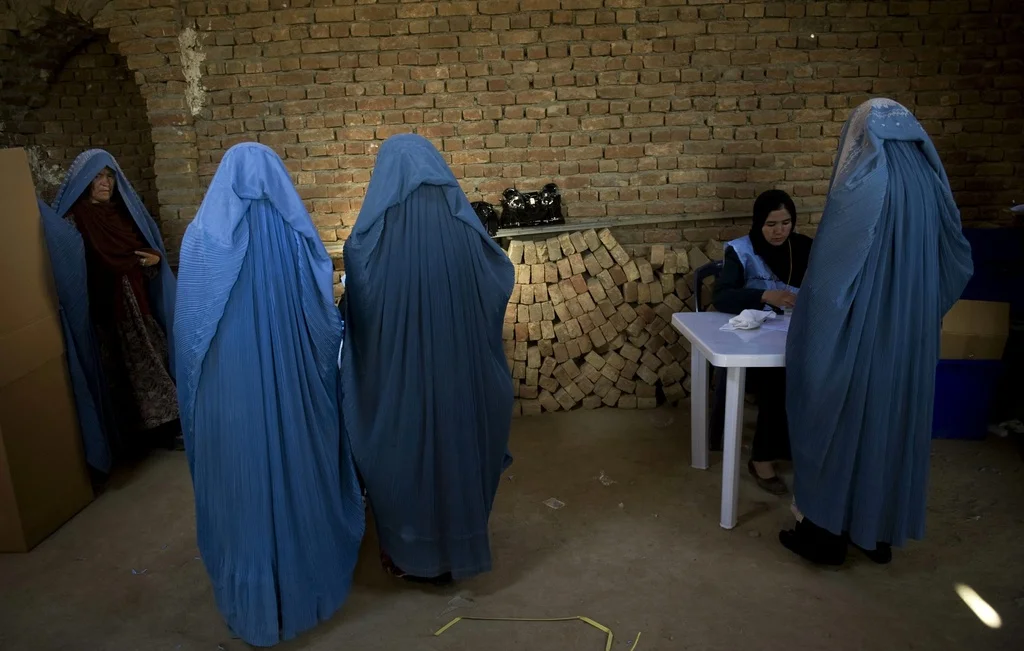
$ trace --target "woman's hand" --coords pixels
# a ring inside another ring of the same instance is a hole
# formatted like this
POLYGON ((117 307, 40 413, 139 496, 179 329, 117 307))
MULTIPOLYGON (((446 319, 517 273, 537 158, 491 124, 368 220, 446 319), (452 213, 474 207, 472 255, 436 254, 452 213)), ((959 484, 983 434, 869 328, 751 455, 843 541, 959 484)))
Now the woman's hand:
POLYGON ((796 294, 782 290, 767 290, 762 295, 762 301, 767 304, 776 307, 784 309, 794 307, 796 302, 796 294))
POLYGON ((140 266, 147 267, 151 267, 159 264, 161 257, 155 253, 143 251, 134 251, 135 254, 138 259, 140 266))

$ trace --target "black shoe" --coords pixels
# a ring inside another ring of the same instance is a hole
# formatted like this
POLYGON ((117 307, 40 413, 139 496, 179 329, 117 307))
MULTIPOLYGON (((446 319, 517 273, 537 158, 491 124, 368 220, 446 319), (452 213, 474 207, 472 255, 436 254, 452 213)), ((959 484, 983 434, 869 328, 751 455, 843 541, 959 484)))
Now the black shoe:
POLYGON ((837 566, 841 565, 845 562, 847 550, 847 544, 844 538, 831 533, 815 525, 809 519, 805 518, 797 523, 794 529, 781 531, 779 535, 780 543, 788 549, 809 561, 820 565, 837 566))
POLYGON ((423 584, 428 584, 437 587, 443 587, 452 584, 454 581, 450 572, 436 577, 418 577, 407 574, 401 577, 403 579, 409 582, 423 584))
POLYGON ((183 436, 179 435, 175 437, 163 437, 160 443, 160 447, 168 451, 184 451, 185 447, 183 439, 183 436))
POLYGON ((890 563, 892 559, 892 551, 891 544, 877 541, 875 550, 869 550, 858 547, 869 559, 878 564, 884 565, 890 563))
POLYGON ((783 480, 777 475, 771 478, 763 478, 757 473, 752 460, 748 462, 748 470, 755 480, 758 486, 763 490, 777 496, 788 494, 788 488, 783 480))
POLYGON ((97 496, 104 492, 110 478, 110 474, 98 471, 91 467, 88 468, 90 479, 94 494, 97 496))
POLYGON ((428 584, 439 587, 447 586, 454 582, 453 578, 450 572, 434 577, 420 577, 408 574, 395 565, 390 556, 381 550, 380 557, 382 565, 386 573, 409 582, 421 584, 428 584))

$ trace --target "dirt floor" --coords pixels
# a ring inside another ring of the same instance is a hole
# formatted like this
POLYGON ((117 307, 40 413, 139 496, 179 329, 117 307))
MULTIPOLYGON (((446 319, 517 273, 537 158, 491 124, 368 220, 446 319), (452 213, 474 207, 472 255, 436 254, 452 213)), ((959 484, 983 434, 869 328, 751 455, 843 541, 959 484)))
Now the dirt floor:
MULTIPOLYGON (((373 535, 367 538, 350 600, 334 618, 298 639, 277 647, 284 650, 460 650, 601 651, 604 635, 583 623, 494 623, 463 621, 435 639, 431 634, 456 616, 536 617, 587 616, 615 630, 615 650, 628 651, 638 632, 643 632, 636 651, 691 649, 718 650, 867 649, 1024 649, 1024 461, 1013 441, 994 439, 981 443, 939 441, 934 447, 928 538, 896 553, 893 565, 880 568, 854 552, 842 570, 823 570, 805 564, 778 545, 777 531, 791 522, 788 499, 762 494, 745 474, 742 480, 739 527, 729 532, 718 527, 721 469, 717 456, 710 472, 689 468, 688 416, 681 411, 666 409, 650 412, 603 410, 516 420, 511 447, 517 460, 502 483, 492 521, 494 572, 450 589, 417 588, 382 574, 373 535), (998 611, 1004 623, 1000 630, 987 629, 954 593, 954 583, 968 583, 998 611), (552 496, 566 504, 557 511, 542 503, 552 496)), ((0 556, 0 648, 4 650, 231 651, 248 648, 229 634, 218 613, 195 543, 191 485, 183 453, 156 453, 30 554, 0 556)))

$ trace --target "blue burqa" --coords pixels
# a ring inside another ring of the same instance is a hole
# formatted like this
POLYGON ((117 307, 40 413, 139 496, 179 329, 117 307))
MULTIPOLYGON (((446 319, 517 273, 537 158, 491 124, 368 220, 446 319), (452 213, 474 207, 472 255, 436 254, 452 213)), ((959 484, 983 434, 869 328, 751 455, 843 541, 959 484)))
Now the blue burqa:
POLYGON ((909 538, 921 539, 924 529, 935 377, 942 317, 956 302, 972 273, 971 255, 944 170, 928 135, 909 111, 891 100, 874 99, 858 107, 845 125, 828 198, 790 329, 787 348, 787 402, 795 477, 795 507, 815 524, 837 535, 847 531, 855 545, 872 551, 878 541, 900 546, 909 538))
POLYGON ((352 459, 340 429, 337 356, 341 337, 341 320, 332 298, 332 263, 280 159, 272 150, 254 143, 237 144, 224 155, 198 213, 185 234, 180 257, 176 328, 181 421, 195 494, 198 544, 220 609, 232 631, 253 646, 269 646, 291 638, 333 615, 348 596, 364 526, 364 509, 352 459))
POLYGON ((488 521, 501 473, 512 459, 506 454, 513 400, 511 381, 501 341, 502 317, 514 283, 514 270, 506 255, 489 237, 441 155, 427 140, 413 134, 390 137, 381 147, 358 220, 345 246, 346 292, 345 343, 342 351, 343 419, 375 519, 382 548, 398 568, 412 576, 435 577, 450 572, 456 580, 491 569, 488 521))
POLYGON ((117 192, 150 248, 159 252, 161 257, 158 273, 147 284, 150 305, 155 319, 166 334, 169 353, 169 375, 174 378, 174 362, 172 328, 174 317, 175 278, 167 260, 167 254, 158 227, 112 155, 101 149, 91 149, 80 154, 71 165, 50 209, 46 211, 41 208, 45 236, 50 253, 57 291, 63 315, 69 366, 87 462, 99 471, 107 472, 111 465, 110 442, 115 439, 115 423, 110 406, 110 396, 100 363, 95 334, 90 319, 84 243, 78 231, 64 219, 98 174, 107 167, 115 174, 117 192))
POLYGON ((111 439, 116 426, 111 410, 97 343, 90 318, 86 262, 83 238, 71 223, 56 216, 48 205, 39 199, 39 208, 57 293, 60 317, 65 343, 67 361, 87 464, 101 472, 109 472, 111 465, 111 439))

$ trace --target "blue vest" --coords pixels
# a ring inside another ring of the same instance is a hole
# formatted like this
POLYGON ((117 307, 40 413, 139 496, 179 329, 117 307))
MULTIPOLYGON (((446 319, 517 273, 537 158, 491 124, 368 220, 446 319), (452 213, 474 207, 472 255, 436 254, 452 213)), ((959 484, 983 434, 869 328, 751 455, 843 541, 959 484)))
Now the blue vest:
POLYGON ((744 269, 745 281, 745 288, 751 289, 788 291, 795 294, 799 293, 799 288, 790 286, 776 276, 760 256, 756 254, 749 236, 744 237, 728 242, 725 247, 732 249, 737 255, 744 269))

